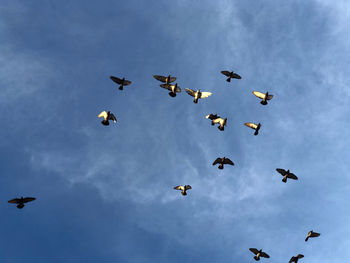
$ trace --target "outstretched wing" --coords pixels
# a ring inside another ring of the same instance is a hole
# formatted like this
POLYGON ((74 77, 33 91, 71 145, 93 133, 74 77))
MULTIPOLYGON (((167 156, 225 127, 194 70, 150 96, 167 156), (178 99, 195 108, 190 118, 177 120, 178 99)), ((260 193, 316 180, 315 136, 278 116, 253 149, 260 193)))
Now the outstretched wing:
POLYGON ((289 173, 287 177, 294 180, 298 180, 298 178, 295 174, 291 173, 289 173))
POLYGON ((176 77, 170 77, 169 81, 168 82, 170 83, 175 81, 176 79, 176 77))
POLYGON ((221 71, 222 74, 228 77, 230 77, 230 72, 228 71, 221 71))
POLYGON ((27 197, 23 199, 23 203, 31 202, 32 201, 36 200, 36 198, 32 197, 27 197))
POLYGON ((278 168, 275 170, 279 173, 284 176, 286 174, 286 170, 279 168, 278 168))
POLYGON ((195 91, 191 89, 185 88, 185 90, 189 95, 194 97, 195 95, 195 91))
POLYGON ((104 117, 102 118, 106 119, 108 115, 106 111, 101 112, 98 116, 98 118, 104 117))
POLYGON ((123 84, 123 81, 120 79, 114 76, 110 76, 111 80, 118 84, 123 84))
POLYGON ((250 251, 256 255, 260 252, 255 248, 249 248, 250 251))
POLYGON ((241 79, 241 76, 236 73, 233 73, 231 77, 237 79, 241 79))
POLYGON ((254 123, 249 122, 244 124, 247 125, 245 126, 252 128, 252 129, 256 129, 257 127, 258 126, 254 123))
POLYGON ((265 98, 265 94, 261 92, 255 91, 251 92, 257 97, 261 99, 264 99, 265 98))
POLYGON ((220 164, 222 160, 220 157, 216 159, 213 163, 213 165, 220 164))
POLYGON ((234 165, 234 164, 229 158, 225 158, 223 163, 226 164, 234 165))
POLYGON ((185 185, 184 189, 185 187, 185 190, 193 189, 192 188, 190 185, 185 185))
POLYGON ((273 97, 273 95, 268 95, 267 98, 267 100, 271 100, 273 97))
POLYGON ((260 256, 266 258, 270 258, 270 257, 267 253, 263 252, 261 252, 260 256))
POLYGON ((17 203, 15 204, 19 203, 20 199, 16 198, 9 200, 8 203, 17 203))
POLYGON ((304 257, 304 255, 300 254, 299 254, 295 257, 299 259, 304 257))
POLYGON ((109 120, 112 120, 115 124, 117 121, 117 120, 114 114, 112 113, 110 113, 109 118, 109 120))
POLYGON ((206 116, 207 119, 214 120, 220 117, 216 114, 210 114, 206 116))
POLYGON ((182 190, 180 191, 184 190, 184 187, 180 185, 181 186, 177 186, 173 188, 176 190, 182 190))
POLYGON ((311 237, 319 237, 320 235, 320 233, 312 232, 310 236, 311 237))
POLYGON ((171 90, 171 86, 168 84, 160 84, 160 87, 164 88, 168 90, 171 90))
POLYGON ((132 82, 128 80, 124 80, 123 85, 126 86, 130 85, 131 83, 132 82))
POLYGON ((166 77, 158 75, 154 75, 153 77, 157 80, 162 82, 166 82, 166 77))
POLYGON ((206 98, 212 95, 212 93, 210 92, 201 92, 201 98, 200 96, 201 99, 206 98))

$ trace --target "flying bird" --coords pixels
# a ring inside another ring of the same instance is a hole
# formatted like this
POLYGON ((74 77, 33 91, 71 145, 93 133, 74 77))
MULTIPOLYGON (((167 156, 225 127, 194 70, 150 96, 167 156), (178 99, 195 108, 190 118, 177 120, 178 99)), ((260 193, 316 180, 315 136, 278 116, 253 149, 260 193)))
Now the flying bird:
POLYGON ((305 242, 307 242, 309 238, 319 237, 320 235, 320 233, 315 232, 314 233, 312 229, 311 231, 309 231, 305 240, 305 242))
POLYGON ((179 87, 177 83, 174 84, 176 85, 168 84, 161 84, 160 87, 164 88, 170 91, 169 94, 172 97, 176 97, 176 93, 180 93, 181 92, 181 88, 179 87))
POLYGON ((225 157, 221 158, 220 157, 216 159, 213 163, 213 165, 219 164, 218 169, 224 169, 224 164, 228 164, 233 166, 234 164, 230 159, 225 157))
POLYGON ((185 185, 183 186, 182 185, 174 187, 175 190, 181 190, 181 194, 184 196, 188 194, 187 193, 186 191, 190 189, 191 189, 193 188, 189 185, 185 185))
POLYGON ((159 75, 154 75, 153 77, 157 80, 162 82, 166 84, 168 84, 175 81, 176 79, 176 77, 171 77, 169 74, 167 77, 159 75))
POLYGON ((235 71, 228 72, 230 71, 221 71, 222 74, 228 77, 226 80, 228 82, 232 81, 231 80, 231 78, 240 79, 241 79, 241 76, 236 73, 233 72, 235 71))
POLYGON ((257 124, 249 122, 244 124, 246 125, 246 126, 251 128, 255 130, 254 136, 255 134, 255 136, 258 135, 259 131, 261 127, 261 124, 259 123, 257 124))
POLYGON ((191 89, 185 88, 186 91, 190 96, 194 97, 194 101, 192 102, 197 103, 198 103, 198 99, 201 99, 209 97, 209 96, 213 94, 210 92, 202 92, 199 90, 195 91, 191 89))
POLYGON ((15 198, 8 201, 8 203, 13 203, 18 205, 16 206, 18 209, 22 209, 25 205, 23 204, 29 202, 36 200, 36 198, 32 197, 24 197, 26 198, 20 197, 22 198, 15 198))
POLYGON ((104 125, 107 126, 109 125, 109 120, 112 120, 115 124, 117 121, 117 120, 113 113, 112 114, 109 110, 108 112, 105 111, 101 112, 98 116, 98 118, 102 118, 104 119, 100 122, 104 125))
POLYGON ((206 116, 206 118, 211 120, 211 123, 212 125, 219 124, 218 129, 222 131, 224 131, 224 126, 226 126, 227 118, 222 118, 216 114, 210 114, 206 116))
POLYGON ((304 255, 300 254, 296 255, 298 256, 294 256, 290 259, 289 263, 295 262, 293 263, 298 263, 298 260, 304 257, 304 255))
POLYGON ((263 249, 258 250, 255 248, 249 248, 250 251, 255 254, 254 259, 257 261, 261 260, 260 259, 260 257, 269 258, 271 257, 266 253, 261 250, 263 249))
POLYGON ((111 80, 120 85, 119 88, 119 90, 123 90, 123 87, 126 86, 130 85, 131 83, 131 81, 127 80, 125 80, 125 78, 120 79, 120 78, 114 76, 110 76, 111 80))
POLYGON ((279 168, 278 168, 275 170, 283 176, 282 182, 286 183, 287 182, 287 178, 295 180, 298 180, 298 178, 295 174, 291 173, 290 172, 289 168, 287 171, 283 169, 279 168))
POLYGON ((271 100, 273 97, 274 96, 268 93, 269 92, 263 93, 256 91, 251 92, 257 97, 263 100, 260 103, 263 105, 267 105, 267 103, 268 105, 267 100, 271 100))

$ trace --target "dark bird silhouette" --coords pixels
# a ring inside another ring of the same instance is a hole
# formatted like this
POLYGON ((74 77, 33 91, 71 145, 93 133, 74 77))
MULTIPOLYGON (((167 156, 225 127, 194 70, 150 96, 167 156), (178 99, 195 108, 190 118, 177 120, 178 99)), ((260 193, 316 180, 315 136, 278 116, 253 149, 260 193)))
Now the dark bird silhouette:
POLYGON ((298 178, 295 174, 291 173, 290 172, 289 168, 287 171, 283 169, 279 168, 278 168, 275 170, 283 176, 282 182, 286 183, 287 182, 287 178, 295 180, 298 180, 298 178))
POLYGON ((213 94, 210 92, 202 92, 199 90, 195 91, 191 89, 185 88, 186 91, 190 96, 194 97, 194 101, 192 102, 197 103, 198 103, 198 99, 201 99, 209 97, 209 96, 213 94))
POLYGON ((253 94, 257 97, 263 100, 260 103, 263 105, 267 105, 267 103, 268 105, 267 100, 271 100, 273 97, 274 96, 268 93, 269 92, 263 93, 257 91, 253 91, 253 94))
POLYGON ((100 122, 104 125, 107 126, 109 125, 109 120, 112 120, 115 124, 117 121, 117 120, 113 113, 112 114, 109 110, 108 112, 105 111, 101 112, 98 116, 98 118, 102 118, 104 119, 100 122))
POLYGON ((171 77, 169 74, 167 77, 159 75, 154 75, 153 77, 157 80, 162 82, 166 84, 170 84, 170 83, 175 81, 176 79, 176 77, 171 77))
POLYGON ((226 80, 228 82, 232 81, 231 80, 231 78, 240 79, 241 79, 241 76, 236 73, 233 72, 235 71, 228 72, 230 71, 221 71, 222 74, 228 77, 226 80))
POLYGON ((260 259, 260 257, 269 258, 271 257, 266 253, 261 250, 263 249, 258 250, 255 248, 249 248, 250 251, 255 254, 254 259, 257 261, 261 260, 260 259))
POLYGON ((219 124, 218 129, 222 131, 224 131, 224 127, 225 127, 227 122, 227 118, 222 118, 216 114, 210 114, 206 116, 206 118, 211 120, 211 123, 212 125, 219 124))
POLYGON ((224 164, 228 164, 233 166, 234 164, 230 159, 225 157, 221 158, 220 157, 216 159, 213 163, 213 165, 219 164, 218 169, 224 169, 224 164))
POLYGON ((187 193, 186 191, 190 189, 191 189, 193 188, 189 185, 185 185, 183 186, 182 185, 174 187, 175 190, 181 190, 181 194, 184 196, 188 195, 187 194, 187 193))
POLYGON ((36 198, 32 197, 24 197, 26 198, 20 197, 22 198, 15 198, 8 201, 8 203, 18 204, 17 205, 16 207, 19 209, 21 209, 25 206, 24 203, 30 202, 36 200, 36 198))
POLYGON ((300 254, 296 255, 298 256, 294 256, 290 259, 289 263, 295 262, 293 263, 298 263, 298 260, 304 257, 304 255, 300 254))
POLYGON ((246 125, 246 126, 251 128, 255 130, 254 136, 255 134, 255 136, 258 135, 259 131, 261 127, 261 124, 259 123, 257 124, 250 122, 244 124, 246 125))
POLYGON ((181 91, 181 90, 177 83, 174 84, 176 85, 166 84, 161 84, 160 87, 164 88, 170 91, 169 94, 172 97, 176 97, 176 93, 180 93, 181 91))
POLYGON ((305 240, 305 242, 307 242, 309 238, 319 237, 320 235, 320 233, 315 232, 314 233, 312 229, 311 231, 309 231, 305 240))
POLYGON ((120 79, 120 78, 114 76, 110 76, 111 80, 120 85, 119 88, 119 90, 123 90, 123 87, 126 86, 130 85, 131 83, 131 81, 127 80, 125 80, 125 78, 120 79))

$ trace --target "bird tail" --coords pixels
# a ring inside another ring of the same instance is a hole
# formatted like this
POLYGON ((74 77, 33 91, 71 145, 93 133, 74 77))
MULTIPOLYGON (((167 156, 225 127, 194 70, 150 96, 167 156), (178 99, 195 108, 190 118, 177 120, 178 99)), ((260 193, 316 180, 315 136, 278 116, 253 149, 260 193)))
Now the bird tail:
POLYGON ((182 191, 181 193, 184 197, 185 196, 187 195, 186 191, 182 191))
POLYGON ((254 259, 257 261, 261 260, 260 259, 260 257, 256 256, 254 256, 254 259))
POLYGON ((102 120, 101 123, 106 126, 110 125, 109 124, 109 121, 107 120, 102 120))
POLYGON ((255 136, 258 135, 258 134, 259 133, 257 129, 254 134, 255 136))
POLYGON ((282 182, 286 183, 287 181, 287 177, 283 177, 282 182))
POLYGON ((228 77, 226 81, 229 82, 231 81, 231 77, 228 77))
POLYGON ((224 169, 224 165, 222 164, 221 163, 218 167, 218 169, 222 169, 220 170, 224 169))
POLYGON ((224 126, 218 126, 218 128, 220 131, 224 131, 224 126))
POLYGON ((194 99, 194 103, 197 104, 198 102, 198 98, 196 99, 194 99))
POLYGON ((263 105, 267 105, 268 104, 266 100, 262 100, 260 103, 263 105))
POLYGON ((119 88, 119 90, 123 90, 123 85, 120 85, 119 88))
POLYGON ((307 242, 309 238, 310 237, 306 237, 305 242, 307 242))
POLYGON ((170 92, 169 91, 169 95, 172 97, 176 97, 176 93, 170 92))

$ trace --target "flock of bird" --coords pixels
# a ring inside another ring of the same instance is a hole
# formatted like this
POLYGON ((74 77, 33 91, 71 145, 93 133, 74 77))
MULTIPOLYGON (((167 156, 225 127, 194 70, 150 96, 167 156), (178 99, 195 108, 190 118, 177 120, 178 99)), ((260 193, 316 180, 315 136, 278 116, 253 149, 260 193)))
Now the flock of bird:
MULTIPOLYGON (((181 93, 181 89, 177 83, 171 84, 172 82, 176 81, 176 77, 169 75, 168 76, 154 75, 153 77, 157 80, 163 83, 160 87, 168 90, 171 97, 176 97, 177 93, 181 93)), ((198 104, 199 99, 207 98, 213 94, 210 92, 204 92, 200 90, 193 90, 188 88, 184 88, 188 95, 194 97, 193 103, 198 104)), ((218 124, 218 129, 223 132, 227 122, 227 118, 223 118, 215 114, 210 114, 205 117, 210 120, 212 125, 218 124)), ((117 122, 115 115, 109 111, 102 111, 97 117, 102 119, 101 123, 105 126, 109 126, 109 121, 117 122)), ((36 200, 34 197, 22 197, 20 198, 15 198, 8 201, 8 203, 17 204, 16 208, 21 209, 26 205, 23 204, 36 200)), ((234 162, 226 157, 219 157, 211 164, 214 166, 219 164, 218 169, 224 169, 224 165, 229 165, 234 166, 234 162)), ((283 176, 282 182, 286 183, 288 179, 298 180, 297 176, 288 170, 277 168, 276 171, 283 176)), ((262 105, 267 105, 269 100, 273 99, 273 95, 269 94, 268 92, 264 93, 257 91, 253 91, 253 94, 260 99, 262 105)), ((119 90, 123 90, 125 86, 129 86, 132 82, 123 78, 121 79, 114 76, 110 76, 111 80, 119 85, 119 90)), ((255 255, 254 258, 257 262, 262 258, 271 258, 268 254, 261 249, 259 250, 255 248, 248 248, 255 255)), ((226 81, 231 83, 231 79, 241 79, 241 76, 233 71, 221 71, 221 73, 227 77, 226 81)), ((175 190, 179 190, 183 196, 186 196, 188 190, 192 189, 191 185, 179 185, 174 187, 175 190)), ((254 136, 258 135, 261 127, 261 123, 256 124, 251 122, 248 122, 244 124, 255 131, 254 136)), ((310 230, 305 239, 305 243, 310 238, 318 237, 321 234, 310 230)), ((289 263, 295 262, 304 257, 301 253, 289 259, 289 263)))

